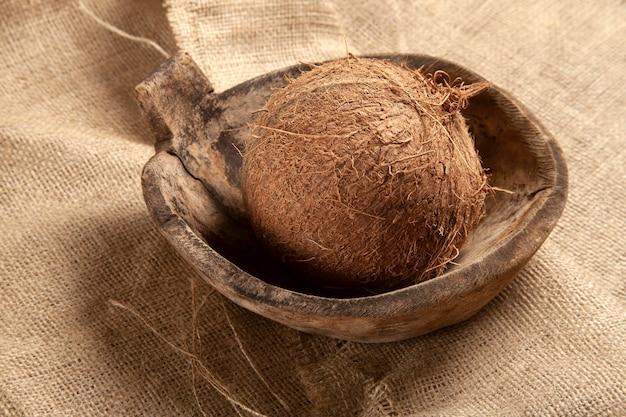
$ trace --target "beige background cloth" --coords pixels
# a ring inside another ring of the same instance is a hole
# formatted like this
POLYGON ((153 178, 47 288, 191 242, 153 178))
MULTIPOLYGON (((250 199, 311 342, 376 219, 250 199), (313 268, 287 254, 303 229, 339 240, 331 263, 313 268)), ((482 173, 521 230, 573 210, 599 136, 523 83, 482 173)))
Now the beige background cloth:
POLYGON ((514 416, 626 416, 626 263, 624 255, 626 207, 626 7, 623 1, 472 1, 325 0, 281 2, 242 0, 216 1, 140 0, 70 1, 1 1, 0 7, 0 414, 11 416, 514 416), (220 91, 267 71, 296 63, 346 56, 346 47, 354 54, 385 52, 423 53, 447 58, 476 71, 525 103, 557 138, 567 156, 570 172, 570 196, 564 215, 545 244, 511 285, 471 320, 409 341, 380 345, 363 345, 303 334, 249 313, 212 291, 168 245, 155 228, 142 201, 139 172, 153 152, 153 138, 134 101, 132 87, 166 57, 147 38, 169 53, 188 50, 220 91), (103 21, 135 38, 104 28, 103 21))

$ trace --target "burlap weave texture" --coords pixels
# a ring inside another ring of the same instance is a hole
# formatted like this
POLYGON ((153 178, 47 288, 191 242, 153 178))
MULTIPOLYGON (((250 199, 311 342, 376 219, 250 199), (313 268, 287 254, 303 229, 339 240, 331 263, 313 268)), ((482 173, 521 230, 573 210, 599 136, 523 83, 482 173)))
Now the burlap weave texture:
POLYGON ((429 1, 425 2, 324 0, 284 2, 258 1, 155 1, 8 1, 0 2, 0 228, 0 414, 12 416, 122 415, 193 416, 567 416, 626 415, 626 262, 623 232, 626 228, 626 115, 626 8, 622 1, 578 2, 536 0, 528 2, 429 1), (153 153, 153 136, 140 115, 131 90, 136 84, 166 57, 143 38, 154 41, 169 54, 188 50, 220 91, 265 72, 289 65, 356 54, 385 52, 424 53, 449 59, 474 70, 523 101, 556 137, 566 154, 570 171, 570 197, 561 221, 532 261, 503 293, 471 320, 415 339, 384 345, 363 345, 303 334, 264 319, 230 303, 203 283, 157 232, 143 203, 140 185, 141 167, 153 153), (129 38, 104 27, 98 19, 136 38, 129 38))

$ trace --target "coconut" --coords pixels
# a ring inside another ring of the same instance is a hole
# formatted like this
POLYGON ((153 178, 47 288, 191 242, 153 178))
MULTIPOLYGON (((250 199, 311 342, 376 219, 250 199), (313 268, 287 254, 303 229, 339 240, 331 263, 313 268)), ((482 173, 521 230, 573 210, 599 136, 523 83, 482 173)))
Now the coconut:
POLYGON ((272 94, 251 130, 251 135, 244 151, 242 170, 242 187, 245 204, 253 230, 276 256, 291 268, 295 279, 304 279, 326 288, 349 289, 382 292, 419 282, 442 273, 454 258, 472 230, 483 216, 487 179, 461 111, 468 98, 489 87, 486 83, 467 85, 451 83, 444 73, 427 74, 381 60, 350 57, 314 67, 272 94))

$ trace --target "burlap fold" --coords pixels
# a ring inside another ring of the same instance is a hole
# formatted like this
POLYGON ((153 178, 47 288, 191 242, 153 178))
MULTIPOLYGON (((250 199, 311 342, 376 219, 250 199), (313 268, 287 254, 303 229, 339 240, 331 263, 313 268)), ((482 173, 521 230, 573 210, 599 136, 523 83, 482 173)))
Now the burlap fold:
POLYGON ((626 211, 625 187, 626 7, 617 0, 574 4, 566 1, 500 2, 427 2, 318 0, 290 2, 224 1, 154 1, 9 1, 0 4, 0 221, 0 414, 11 416, 123 415, 188 416, 569 416, 626 415, 626 308, 624 238, 626 211), (567 155, 570 172, 570 198, 562 218, 544 246, 510 286, 472 320, 412 340, 382 345, 358 344, 300 333, 262 318, 230 303, 202 282, 156 230, 144 206, 139 179, 142 166, 153 153, 153 139, 133 97, 132 88, 171 52, 188 50, 220 91, 267 71, 303 61, 316 61, 353 54, 384 52, 425 53, 453 60, 478 72, 525 103, 556 137, 567 155))

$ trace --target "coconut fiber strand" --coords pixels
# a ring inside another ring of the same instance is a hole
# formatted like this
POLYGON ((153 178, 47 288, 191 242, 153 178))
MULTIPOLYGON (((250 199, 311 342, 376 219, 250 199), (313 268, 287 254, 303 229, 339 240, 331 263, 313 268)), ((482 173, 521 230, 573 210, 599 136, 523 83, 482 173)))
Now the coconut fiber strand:
POLYGON ((306 1, 288 2, 240 1, 92 1, 0 1, 0 263, 0 415, 15 416, 504 416, 626 416, 626 309, 624 241, 626 206, 625 78, 626 8, 618 1, 580 2, 573 7, 571 1, 483 2, 306 1), (200 64, 218 92, 262 73, 298 63, 347 57, 346 48, 356 56, 381 52, 425 53, 446 58, 474 70, 527 105, 562 146, 568 161, 570 183, 568 205, 554 231, 524 270, 499 296, 470 320, 405 342, 372 345, 351 343, 300 333, 262 318, 230 303, 200 280, 157 231, 142 200, 140 170, 154 152, 152 135, 133 98, 133 87, 166 58, 160 50, 139 39, 149 39, 171 54, 184 49, 200 64), (109 30, 84 11, 86 7, 97 17, 132 37, 109 30))

